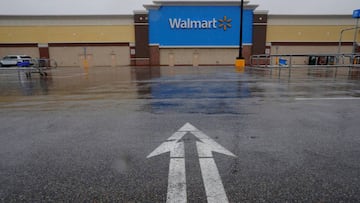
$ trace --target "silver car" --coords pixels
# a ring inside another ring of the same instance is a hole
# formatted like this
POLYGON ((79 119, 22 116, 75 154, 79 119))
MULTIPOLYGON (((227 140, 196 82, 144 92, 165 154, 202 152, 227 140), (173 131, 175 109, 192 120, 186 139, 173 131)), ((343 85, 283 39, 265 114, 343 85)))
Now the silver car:
POLYGON ((28 66, 33 65, 33 61, 31 57, 27 55, 8 55, 4 57, 0 61, 0 66, 4 67, 7 66, 28 66))

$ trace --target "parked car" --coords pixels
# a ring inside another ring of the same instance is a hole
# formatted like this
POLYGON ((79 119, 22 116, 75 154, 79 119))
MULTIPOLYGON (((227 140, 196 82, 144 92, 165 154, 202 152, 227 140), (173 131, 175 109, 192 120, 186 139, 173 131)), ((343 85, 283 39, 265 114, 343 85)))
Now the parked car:
POLYGON ((34 64, 33 61, 33 60, 30 56, 26 55, 8 55, 4 57, 0 61, 0 66, 4 67, 7 66, 29 66, 34 64))

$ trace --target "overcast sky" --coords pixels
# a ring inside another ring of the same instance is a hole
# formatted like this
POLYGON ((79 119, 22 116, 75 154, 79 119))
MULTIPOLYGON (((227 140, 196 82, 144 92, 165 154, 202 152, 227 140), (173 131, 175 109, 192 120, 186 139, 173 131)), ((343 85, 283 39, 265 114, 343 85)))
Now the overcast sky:
MULTIPOLYGON (((0 15, 74 15, 103 14, 107 15, 118 14, 132 14, 134 10, 144 10, 142 4, 151 4, 153 0, 0 0, 0 15)), ((250 0, 250 4, 258 4, 259 6, 257 10, 268 10, 270 14, 347 14, 351 15, 354 9, 360 9, 360 0, 250 0)))

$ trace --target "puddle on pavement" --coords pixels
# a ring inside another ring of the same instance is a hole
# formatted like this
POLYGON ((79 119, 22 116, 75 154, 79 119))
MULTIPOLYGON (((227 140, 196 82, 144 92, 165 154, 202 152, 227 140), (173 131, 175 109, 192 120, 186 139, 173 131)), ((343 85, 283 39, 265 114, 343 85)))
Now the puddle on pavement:
MULTIPOLYGON (((48 110, 55 109, 64 104, 71 104, 70 107, 79 106, 93 102, 100 103, 108 103, 128 100, 132 102, 142 100, 141 105, 137 110, 155 113, 181 112, 188 113, 202 113, 215 114, 219 113, 242 114, 242 105, 253 105, 265 100, 288 99, 299 97, 326 97, 347 96, 360 97, 359 80, 333 80, 334 72, 311 71, 311 74, 305 70, 292 73, 292 77, 280 77, 276 71, 270 74, 265 71, 254 71, 243 73, 237 73, 233 67, 157 67, 150 68, 146 67, 99 67, 86 69, 80 68, 57 68, 48 73, 48 77, 41 77, 35 73, 31 78, 26 77, 25 72, 14 70, 0 70, 0 108, 31 108, 42 106, 48 110), (248 102, 245 100, 256 98, 248 102)), ((286 71, 281 72, 286 75, 286 71)))

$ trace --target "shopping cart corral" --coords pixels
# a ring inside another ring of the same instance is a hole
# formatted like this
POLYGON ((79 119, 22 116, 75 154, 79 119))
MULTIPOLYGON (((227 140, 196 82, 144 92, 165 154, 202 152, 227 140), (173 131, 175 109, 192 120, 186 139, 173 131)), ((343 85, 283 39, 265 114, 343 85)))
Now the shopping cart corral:
POLYGON ((57 68, 57 64, 55 60, 51 59, 32 59, 31 63, 29 62, 22 62, 17 64, 17 69, 25 72, 26 77, 29 78, 31 77, 33 73, 38 73, 41 77, 45 77, 49 74, 47 72, 52 69, 55 68, 57 68))

